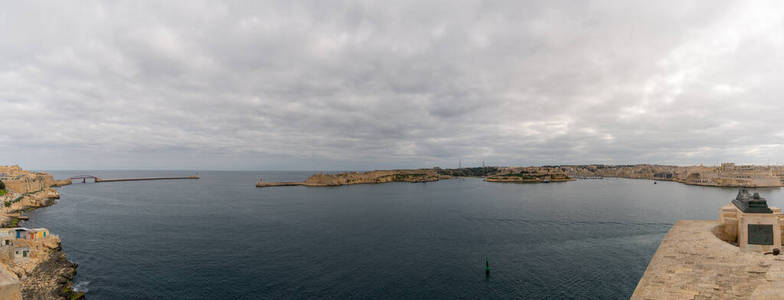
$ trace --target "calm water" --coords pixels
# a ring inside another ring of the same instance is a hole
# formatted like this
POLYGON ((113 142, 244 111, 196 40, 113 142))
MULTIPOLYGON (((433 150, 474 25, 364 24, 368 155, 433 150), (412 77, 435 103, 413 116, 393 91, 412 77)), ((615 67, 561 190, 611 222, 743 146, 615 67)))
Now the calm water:
MULTIPOLYGON (((322 188, 295 187, 258 189, 253 186, 261 175, 267 180, 302 180, 312 172, 199 172, 200 180, 76 184, 59 189, 62 197, 56 205, 34 211, 25 226, 44 226, 60 236, 69 259, 79 264, 76 282, 91 299, 167 299, 350 298, 629 298, 661 239, 673 223, 681 219, 716 219, 718 208, 733 198, 737 190, 689 186, 675 183, 619 179, 591 180, 546 184, 490 184, 477 179, 459 179, 430 183, 399 183, 322 188), (493 267, 490 278, 484 278, 485 256, 493 267)), ((108 178, 179 175, 192 175, 196 172, 53 171, 57 179, 84 173, 108 178)), ((773 205, 781 206, 784 195, 779 189, 761 191, 773 205)))

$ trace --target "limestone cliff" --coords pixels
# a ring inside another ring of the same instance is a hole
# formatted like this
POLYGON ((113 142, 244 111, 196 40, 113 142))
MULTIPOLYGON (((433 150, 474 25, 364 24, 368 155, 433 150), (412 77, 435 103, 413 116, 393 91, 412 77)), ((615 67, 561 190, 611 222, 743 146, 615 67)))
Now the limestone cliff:
POLYGON ((24 194, 35 192, 48 188, 56 184, 52 175, 45 172, 34 172, 21 169, 19 166, 0 166, 0 179, 5 185, 8 191, 24 194))
POLYGON ((60 245, 60 238, 53 236, 42 241, 37 247, 35 253, 37 254, 25 261, 12 261, 7 265, 11 272, 15 274, 21 284, 21 293, 24 299, 69 299, 76 295, 70 289, 70 282, 76 272, 77 265, 68 261, 60 245))
POLYGON ((52 188, 46 188, 42 190, 25 194, 20 194, 12 192, 0 197, 0 227, 15 227, 17 223, 19 213, 33 209, 53 205, 55 199, 59 199, 59 192, 52 188))
MULTIPOLYGON (((19 283, 23 299, 71 299, 79 296, 70 289, 70 281, 76 271, 76 265, 68 261, 60 245, 60 239, 55 235, 50 235, 29 240, 25 238, 7 239, 10 235, 6 232, 3 236, 13 244, 0 246, 0 266, 12 273, 10 281, 19 283), (16 252, 17 248, 29 251, 21 259, 16 252)), ((33 172, 24 170, 17 166, 0 166, 0 176, 8 192, 0 196, 0 226, 5 227, 18 227, 18 223, 21 213, 29 210, 54 204, 54 200, 60 197, 58 191, 50 187, 69 184, 70 180, 55 181, 52 176, 44 172, 33 172)))

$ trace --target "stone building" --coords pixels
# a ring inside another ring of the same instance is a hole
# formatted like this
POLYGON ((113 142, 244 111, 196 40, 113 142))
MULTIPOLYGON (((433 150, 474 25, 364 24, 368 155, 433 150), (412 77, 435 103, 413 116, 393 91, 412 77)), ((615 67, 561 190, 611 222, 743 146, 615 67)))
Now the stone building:
POLYGON ((699 166, 686 168, 686 175, 678 180, 684 183, 697 185, 718 186, 751 187, 777 187, 782 186, 782 180, 774 174, 774 168, 769 166, 739 165, 732 163, 723 163, 718 167, 711 167, 699 166))
POLYGON ((55 236, 50 234, 46 228, 39 228, 31 229, 18 227, 20 228, 0 228, 0 263, 6 264, 23 259, 35 258, 42 254, 50 245, 46 244, 58 243, 59 239, 55 236))

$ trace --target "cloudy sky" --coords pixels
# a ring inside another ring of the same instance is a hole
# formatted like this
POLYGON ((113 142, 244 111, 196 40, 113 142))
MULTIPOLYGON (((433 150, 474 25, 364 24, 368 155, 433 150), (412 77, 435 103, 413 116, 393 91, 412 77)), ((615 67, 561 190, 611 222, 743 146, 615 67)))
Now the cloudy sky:
POLYGON ((2 1, 0 8, 0 164, 18 164, 31 169, 279 169, 322 170, 393 168, 474 165, 536 165, 560 163, 619 163, 714 164, 725 160, 741 163, 784 163, 784 10, 779 1, 419 1, 71 1, 2 1))

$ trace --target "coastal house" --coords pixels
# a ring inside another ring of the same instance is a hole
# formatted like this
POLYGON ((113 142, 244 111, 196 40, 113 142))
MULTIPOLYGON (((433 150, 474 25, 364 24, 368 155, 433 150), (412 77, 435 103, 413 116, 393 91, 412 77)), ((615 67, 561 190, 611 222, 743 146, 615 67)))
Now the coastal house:
POLYGON ((20 227, 18 228, 0 228, 0 264, 10 262, 21 259, 35 259, 41 255, 48 248, 55 246, 52 242, 58 243, 56 235, 51 235, 46 228, 37 228, 33 229, 20 227))
POLYGON ((14 228, 15 236, 16 239, 33 240, 41 239, 46 238, 49 234, 48 230, 44 228, 29 229, 20 227, 21 228, 14 228))
POLYGON ((0 247, 8 246, 12 246, 15 233, 13 228, 0 228, 0 247))
POLYGON ((14 258, 17 259, 25 259, 29 258, 30 254, 30 248, 28 247, 18 247, 14 249, 14 258))

